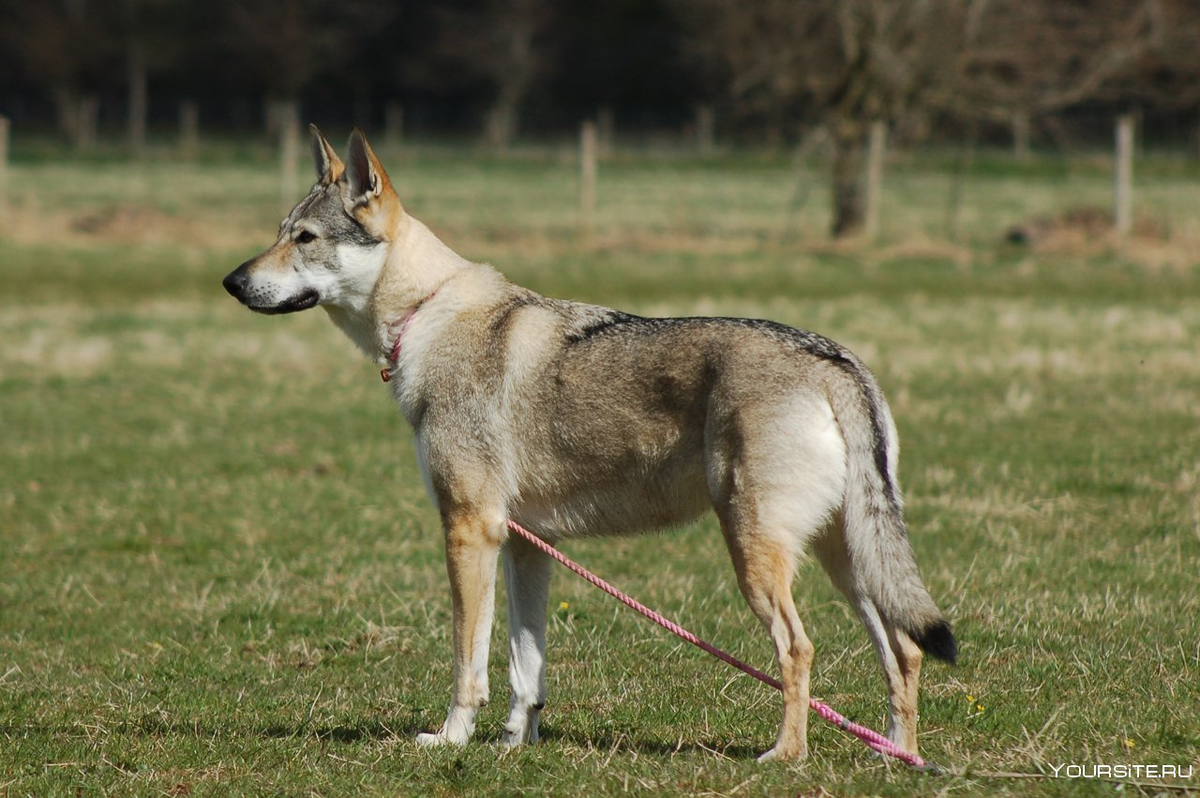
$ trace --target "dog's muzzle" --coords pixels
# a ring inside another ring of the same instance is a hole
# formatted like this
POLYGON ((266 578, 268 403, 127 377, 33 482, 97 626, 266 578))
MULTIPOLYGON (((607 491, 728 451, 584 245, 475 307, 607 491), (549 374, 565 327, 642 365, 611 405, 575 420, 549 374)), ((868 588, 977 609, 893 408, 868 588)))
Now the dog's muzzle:
POLYGON ((265 314, 282 314, 305 310, 316 306, 321 299, 316 289, 308 288, 280 303, 266 305, 258 303, 254 292, 248 290, 250 282, 249 269, 255 259, 247 261, 225 277, 222 284, 228 293, 253 311, 265 314))

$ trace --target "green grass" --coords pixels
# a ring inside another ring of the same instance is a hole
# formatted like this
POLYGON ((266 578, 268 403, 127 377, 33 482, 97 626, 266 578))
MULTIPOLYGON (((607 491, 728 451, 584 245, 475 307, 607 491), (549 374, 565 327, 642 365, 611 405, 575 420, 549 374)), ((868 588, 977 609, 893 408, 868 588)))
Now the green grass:
MULTIPOLYGON (((501 160, 431 149, 385 155, 408 207, 461 251, 542 292, 653 313, 762 315, 829 334, 854 348, 877 372, 898 417, 910 528, 926 581, 953 621, 963 650, 958 668, 927 665, 922 703, 923 754, 953 771, 937 778, 878 761, 854 740, 814 719, 807 764, 758 766, 752 759, 775 738, 778 696, 669 637, 564 572, 554 578, 543 744, 505 754, 486 744, 458 750, 418 750, 411 738, 441 722, 450 691, 449 606, 437 519, 422 491, 407 430, 375 374, 319 313, 280 318, 255 317, 222 294, 220 277, 273 238, 280 188, 267 158, 208 158, 196 165, 19 159, 11 171, 11 208, 0 224, 0 546, 0 785, 11 794, 753 794, 1093 794, 1114 789, 1093 781, 1037 781, 980 774, 1045 772, 1057 764, 1200 764, 1200 461, 1196 444, 1200 382, 1200 270, 1184 233, 1200 216, 1191 172, 1154 161, 1138 191, 1147 213, 1172 219, 1170 240, 1025 251, 999 244, 1006 225, 1082 203, 1103 204, 1108 178, 1092 161, 1033 169, 986 162, 967 186, 962 243, 947 245, 941 235, 951 159, 899 162, 889 184, 881 245, 829 246, 820 184, 801 208, 793 239, 780 239, 792 185, 784 159, 746 155, 705 161, 625 156, 601 166, 600 218, 591 240, 576 234, 574 166, 555 155, 501 160)), ((667 536, 571 543, 569 554, 686 626, 758 666, 770 665, 769 645, 742 602, 712 519, 667 536)), ((818 654, 813 693, 862 723, 883 725, 884 689, 864 633, 818 569, 804 567, 795 591, 818 654)), ((492 704, 480 714, 480 741, 496 741, 508 704, 503 610, 492 641, 492 704)))

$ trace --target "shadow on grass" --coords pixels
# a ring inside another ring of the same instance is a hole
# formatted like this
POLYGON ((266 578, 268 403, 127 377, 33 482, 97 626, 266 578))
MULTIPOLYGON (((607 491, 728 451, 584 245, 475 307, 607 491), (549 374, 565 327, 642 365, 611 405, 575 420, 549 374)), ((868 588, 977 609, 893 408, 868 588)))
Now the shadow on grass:
POLYGON ((351 725, 311 725, 303 723, 294 726, 279 724, 268 726, 259 731, 260 736, 279 739, 304 738, 312 738, 321 741, 331 741, 339 743, 354 743, 367 740, 403 739, 415 737, 424 728, 415 722, 400 726, 394 726, 376 722, 351 725))
POLYGON ((767 749, 741 744, 731 745, 726 741, 709 740, 685 742, 643 738, 621 732, 603 731, 592 734, 567 730, 562 730, 543 724, 540 729, 542 743, 561 743, 585 748, 642 754, 660 757, 668 757, 679 753, 727 757, 734 760, 753 761, 767 749))
MULTIPOLYGON (((110 729, 112 734, 143 738, 164 737, 257 737, 281 740, 309 739, 324 743, 353 744, 365 741, 412 740, 420 733, 433 730, 415 719, 400 725, 375 722, 336 725, 274 724, 255 729, 247 729, 212 722, 144 722, 122 723, 110 729)), ((581 748, 641 754, 664 758, 679 754, 709 755, 751 761, 765 750, 746 745, 730 745, 723 741, 711 740, 686 742, 644 738, 618 731, 601 731, 594 734, 560 729, 542 724, 540 745, 563 745, 581 748)), ((74 737, 81 733, 78 726, 57 726, 0 724, 0 738, 74 737)), ((477 734, 470 746, 499 747, 501 733, 497 732, 477 734)))

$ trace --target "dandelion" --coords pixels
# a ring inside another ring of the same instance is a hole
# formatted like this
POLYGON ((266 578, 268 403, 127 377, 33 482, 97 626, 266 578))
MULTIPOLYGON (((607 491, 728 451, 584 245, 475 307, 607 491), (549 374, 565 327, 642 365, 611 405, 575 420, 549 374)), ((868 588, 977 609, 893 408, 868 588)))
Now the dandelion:
POLYGON ((561 601, 558 608, 559 611, 562 612, 568 611, 570 606, 568 602, 564 601, 561 601))
POLYGON ((1136 744, 1134 740, 1129 738, 1125 738, 1122 742, 1122 747, 1127 750, 1131 750, 1135 748, 1136 744))

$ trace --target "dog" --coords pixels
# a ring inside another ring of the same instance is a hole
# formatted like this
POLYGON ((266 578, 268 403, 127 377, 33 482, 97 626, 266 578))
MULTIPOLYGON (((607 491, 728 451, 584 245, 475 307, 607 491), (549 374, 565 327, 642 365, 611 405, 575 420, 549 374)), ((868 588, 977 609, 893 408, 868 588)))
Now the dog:
POLYGON ((438 732, 418 735, 420 744, 466 744, 475 730, 477 710, 489 700, 488 651, 498 558, 504 563, 509 625, 511 702, 501 741, 509 747, 538 741, 539 714, 546 702, 545 643, 551 560, 505 528, 509 517, 552 543, 576 537, 644 532, 679 525, 714 509, 745 600, 771 637, 783 686, 783 718, 776 743, 759 760, 804 758, 813 648, 795 608, 790 585, 804 550, 814 555, 860 616, 881 663, 889 695, 889 739, 907 752, 917 753, 917 698, 922 652, 953 664, 958 654, 954 634, 923 583, 907 536, 897 478, 898 433, 875 377, 851 352, 825 337, 769 321, 734 318, 645 318, 602 307, 545 297, 508 282, 496 269, 461 258, 403 207, 392 182, 361 131, 352 132, 344 162, 314 126, 312 148, 318 178, 310 192, 281 223, 276 243, 226 276, 224 289, 254 312, 280 315, 320 306, 367 356, 386 366, 382 373, 412 430, 424 484, 441 516, 453 609, 453 689, 449 712, 438 732))

